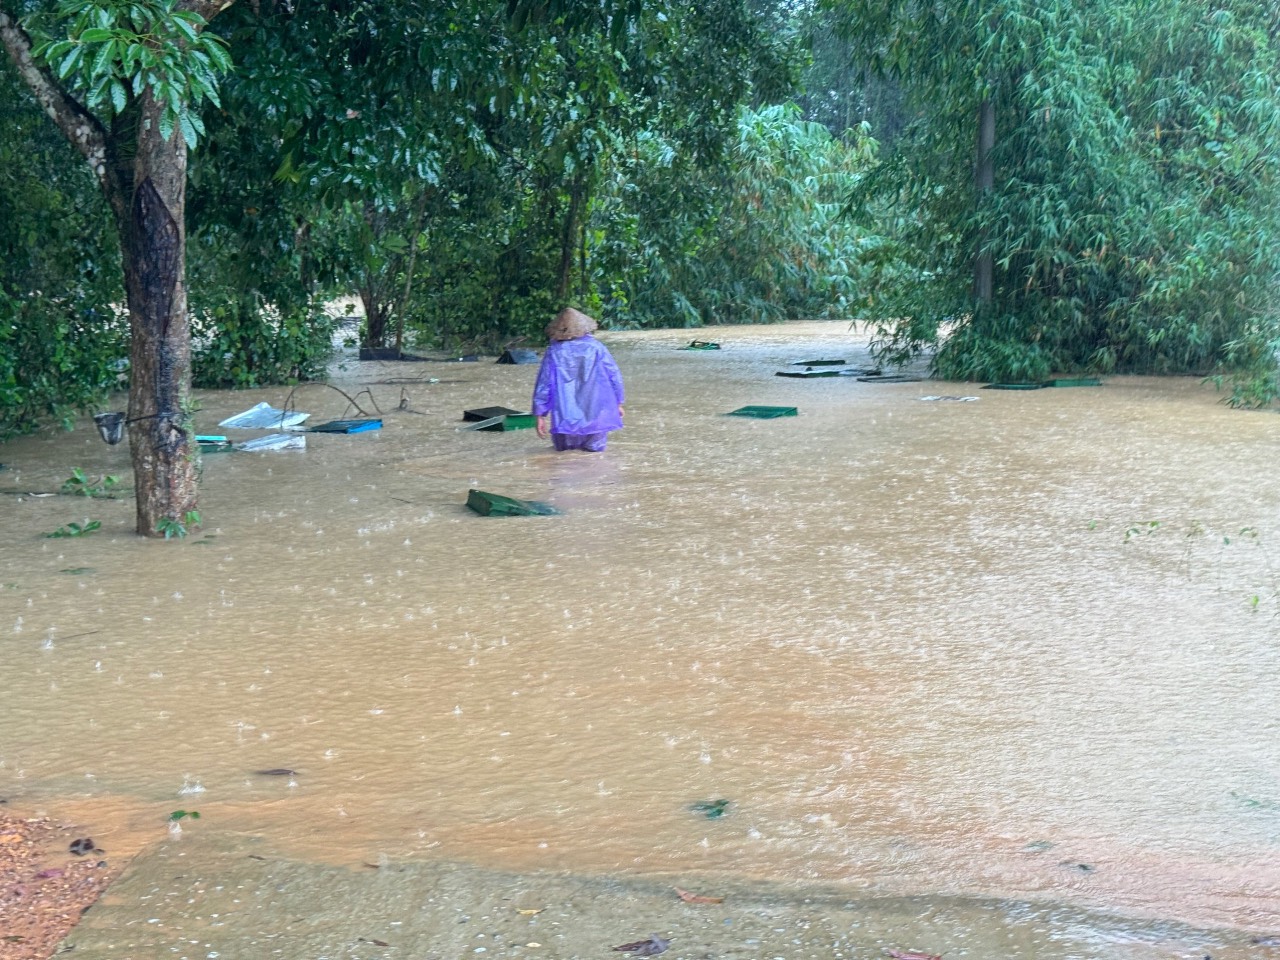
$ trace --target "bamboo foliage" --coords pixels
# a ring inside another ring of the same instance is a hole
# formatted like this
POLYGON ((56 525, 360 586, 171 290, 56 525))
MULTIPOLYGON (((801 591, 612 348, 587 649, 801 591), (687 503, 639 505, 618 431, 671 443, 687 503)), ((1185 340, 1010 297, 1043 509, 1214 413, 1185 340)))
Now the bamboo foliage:
POLYGON ((1192 0, 1114 0, 1110 3, 978 0, 943 5, 901 0, 835 0, 844 25, 869 62, 906 85, 917 117, 902 142, 852 193, 852 210, 886 226, 869 262, 876 269, 863 310, 879 334, 879 350, 897 357, 936 346, 936 370, 952 378, 1033 380, 1056 370, 1206 372, 1228 365, 1247 370, 1255 399, 1268 399, 1255 380, 1268 377, 1280 326, 1276 281, 1280 273, 1280 161, 1271 145, 1280 129, 1278 14, 1273 6, 1234 0, 1208 5, 1192 0), (995 103, 995 189, 982 196, 973 190, 974 137, 978 107, 985 97, 995 103), (993 257, 995 289, 991 302, 975 302, 968 284, 975 255, 993 257))

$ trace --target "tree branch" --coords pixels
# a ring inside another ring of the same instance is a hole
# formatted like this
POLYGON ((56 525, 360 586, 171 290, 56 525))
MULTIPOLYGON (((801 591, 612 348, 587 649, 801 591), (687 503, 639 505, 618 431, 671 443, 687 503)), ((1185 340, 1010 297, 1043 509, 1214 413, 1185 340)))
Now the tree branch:
POLYGON ((49 116, 72 145, 82 154, 105 189, 109 187, 107 180, 106 132, 100 121, 61 87, 48 69, 36 61, 32 54, 33 43, 29 34, 7 11, 0 9, 0 40, 22 79, 33 94, 42 110, 49 116))

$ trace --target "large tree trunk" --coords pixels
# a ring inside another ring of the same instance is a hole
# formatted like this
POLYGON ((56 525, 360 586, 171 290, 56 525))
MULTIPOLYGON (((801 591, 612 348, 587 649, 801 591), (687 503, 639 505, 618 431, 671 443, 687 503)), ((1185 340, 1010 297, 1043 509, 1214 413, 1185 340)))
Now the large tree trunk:
POLYGON ((133 171, 132 194, 121 231, 127 301, 131 324, 131 381, 129 407, 129 429, 136 494, 137 532, 145 536, 163 535, 168 522, 185 524, 197 505, 196 449, 189 417, 190 365, 190 331, 185 283, 185 228, 184 223, 187 147, 183 137, 175 133, 167 142, 159 134, 161 107, 149 93, 143 95, 133 171))
MULTIPOLYGON (((35 58, 31 36, 0 0, 0 43, 45 113, 89 163, 110 205, 120 236, 132 335, 129 428, 137 503, 137 533, 153 537, 165 534, 168 521, 186 526, 196 508, 196 463, 187 405, 190 383, 190 336, 185 283, 185 193, 187 146, 180 133, 174 132, 168 142, 159 135, 161 109, 147 88, 138 98, 137 109, 114 117, 109 130, 61 85, 52 72, 35 58)), ((181 0, 176 7, 211 19, 236 0, 181 0)))

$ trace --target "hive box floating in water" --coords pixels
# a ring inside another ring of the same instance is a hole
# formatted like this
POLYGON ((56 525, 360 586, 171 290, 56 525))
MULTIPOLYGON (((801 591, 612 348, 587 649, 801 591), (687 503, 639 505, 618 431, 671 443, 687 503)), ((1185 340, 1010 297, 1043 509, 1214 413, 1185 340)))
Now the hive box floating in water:
POLYGON ((813 360, 794 361, 790 364, 793 366, 804 366, 808 367, 823 366, 836 366, 845 365, 846 361, 842 359, 815 359, 813 360))
POLYGON ((1037 382, 1035 383, 997 383, 987 384, 983 389, 1008 390, 1036 390, 1044 388, 1046 384, 1037 382))
POLYGON ((721 349, 720 344, 715 342, 694 340, 687 346, 678 349, 685 350, 696 350, 700 351, 717 350, 721 349))
POLYGON ((310 428, 310 432, 352 434, 382 429, 382 419, 374 418, 341 420, 330 421, 310 428))
POLYGON ((557 515, 561 512, 548 504, 537 501, 526 501, 474 489, 469 489, 466 506, 482 516, 526 516, 557 515))
POLYGON ((200 451, 205 454, 231 451, 233 448, 227 437, 223 436, 207 435, 197 435, 195 438, 200 451))
POLYGON ((246 429, 268 429, 295 426, 309 418, 310 414, 293 411, 289 412, 272 408, 267 402, 261 402, 243 413, 235 415, 220 422, 218 426, 246 429))
POLYGON ((499 406, 490 406, 492 407, 479 408, 463 411, 463 417, 464 421, 478 422, 511 415, 520 415, 521 411, 499 406))
POLYGON ((794 407, 748 405, 729 412, 728 416, 738 416, 759 419, 770 419, 782 417, 798 416, 798 408, 794 407))
POLYGON ((483 421, 474 425, 471 429, 479 431, 507 431, 533 428, 536 424, 536 418, 531 414, 511 414, 488 421, 483 421))
POLYGON ((1095 387, 1101 385, 1101 380, 1096 377, 1079 377, 1077 378, 1061 378, 1051 379, 1043 383, 1043 387, 1095 387))
POLYGON ((501 355, 496 362, 500 364, 527 365, 537 364, 541 361, 538 354, 535 350, 524 348, 508 348, 501 355))
POLYGON ((839 377, 844 375, 844 371, 829 369, 821 369, 817 370, 791 371, 777 371, 774 376, 793 378, 811 379, 814 378, 826 378, 839 377))
POLYGON ((859 376, 856 378, 859 382, 870 383, 900 383, 919 382, 920 378, 907 375, 897 374, 891 374, 885 375, 874 374, 870 375, 859 376))

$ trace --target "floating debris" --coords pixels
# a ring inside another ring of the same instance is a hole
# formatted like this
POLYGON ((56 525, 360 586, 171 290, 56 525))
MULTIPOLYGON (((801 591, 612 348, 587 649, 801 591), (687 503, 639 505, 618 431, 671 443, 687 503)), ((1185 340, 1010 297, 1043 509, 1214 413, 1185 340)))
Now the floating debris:
POLYGON ((487 407, 464 410, 463 415, 463 420, 469 422, 481 422, 514 415, 524 415, 522 411, 516 410, 502 406, 491 406, 487 407))
POLYGON ((267 402, 261 402, 248 410, 223 420, 218 426, 240 429, 259 429, 282 428, 300 424, 309 418, 310 414, 293 411, 289 412, 273 408, 267 402))
POLYGON ((253 771, 256 775, 265 776, 299 776, 298 772, 288 768, 273 768, 253 771))
POLYGON ((72 841, 69 847, 69 852, 74 855, 79 856, 83 856, 89 853, 102 853, 102 851, 95 846, 94 841, 90 838, 80 838, 72 841))
POLYGON ((719 904, 724 902, 724 898, 699 895, 682 889, 678 887, 674 887, 675 892, 683 902, 694 904, 719 904))
POLYGON ((698 340, 694 340, 687 346, 678 348, 682 350, 693 350, 698 351, 717 350, 721 350, 721 345, 716 342, 698 340))
POLYGON ((538 354, 534 349, 522 348, 507 348, 499 357, 496 362, 500 364, 515 365, 528 365, 537 364, 541 361, 538 354))
POLYGON ((495 516, 500 517, 557 515, 561 512, 549 504, 537 501, 522 500, 472 489, 468 493, 466 506, 482 516, 495 516))
POLYGON ((711 801, 702 801, 691 804, 689 809, 694 812, 702 814, 707 819, 719 819, 725 815, 731 803, 729 799, 718 799, 711 801))
POLYGON ((301 434, 273 434, 238 444, 236 449, 248 452, 281 451, 306 448, 306 436, 301 434))
POLYGON ((942 960, 942 954, 936 955, 922 952, 912 951, 887 950, 887 955, 895 960, 942 960))
POLYGON ((845 359, 814 359, 812 360, 792 361, 791 366, 798 366, 813 367, 822 366, 841 366, 846 364, 845 359))
POLYGON ((940 401, 963 402, 974 402, 979 400, 980 398, 976 396, 938 395, 927 395, 917 398, 923 401, 940 401))
POLYGON ((667 951, 672 941, 671 939, 664 939, 655 933, 646 940, 637 941, 613 947, 613 951, 630 953, 637 956, 655 956, 667 951))
POLYGON ((352 434, 378 430, 382 428, 383 422, 380 418, 366 418, 363 419, 334 420, 310 428, 310 432, 352 434))
POLYGON ((755 405, 748 405, 729 412, 728 416, 738 416, 759 419, 768 419, 798 416, 798 407, 792 407, 755 405))

